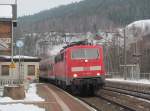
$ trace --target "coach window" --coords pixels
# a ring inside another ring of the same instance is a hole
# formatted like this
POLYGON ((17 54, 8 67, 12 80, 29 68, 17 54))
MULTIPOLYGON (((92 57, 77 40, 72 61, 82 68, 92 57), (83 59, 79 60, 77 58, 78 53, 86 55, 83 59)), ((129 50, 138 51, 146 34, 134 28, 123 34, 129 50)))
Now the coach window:
POLYGON ((9 65, 2 65, 2 74, 1 72, 2 76, 9 76, 9 65))
POLYGON ((62 61, 61 60, 61 55, 58 55, 58 62, 62 61))
POLYGON ((35 75, 35 65, 28 65, 28 75, 35 75))
POLYGON ((59 61, 63 61, 64 59, 64 53, 62 53, 61 56, 61 60, 59 61))
POLYGON ((55 58, 55 62, 56 64, 59 60, 58 54, 55 58))
POLYGON ((48 67, 49 70, 53 70, 53 65, 51 64, 49 64, 48 67))
POLYGON ((55 58, 55 63, 57 63, 57 57, 56 59, 57 55, 55 58))
POLYGON ((55 59, 55 63, 59 62, 64 60, 64 53, 61 54, 56 56, 55 59))

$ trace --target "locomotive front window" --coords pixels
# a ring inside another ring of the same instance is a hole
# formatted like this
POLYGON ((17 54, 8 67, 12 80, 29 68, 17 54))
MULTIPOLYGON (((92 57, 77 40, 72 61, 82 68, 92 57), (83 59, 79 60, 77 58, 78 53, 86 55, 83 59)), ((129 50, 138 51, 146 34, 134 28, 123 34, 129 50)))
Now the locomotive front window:
POLYGON ((99 58, 99 53, 98 49, 88 48, 83 48, 79 49, 73 49, 71 55, 73 60, 74 59, 95 59, 99 58))

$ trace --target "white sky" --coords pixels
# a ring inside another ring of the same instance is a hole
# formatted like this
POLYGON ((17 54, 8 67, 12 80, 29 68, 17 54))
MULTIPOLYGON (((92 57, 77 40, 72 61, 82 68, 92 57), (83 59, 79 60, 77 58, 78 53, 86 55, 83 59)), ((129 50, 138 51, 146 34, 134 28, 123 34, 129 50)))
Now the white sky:
POLYGON ((0 6, 0 17, 2 17, 3 19, 3 17, 7 18, 11 18, 12 16, 12 7, 8 5, 3 5, 5 6, 0 6))
MULTIPOLYGON (((17 0, 18 6, 18 16, 28 15, 33 14, 39 12, 43 10, 49 9, 57 6, 62 5, 68 4, 74 2, 78 2, 82 0, 17 0)), ((8 9, 2 9, 0 8, 0 12, 0 16, 7 16, 10 15, 10 9, 6 8, 8 9), (8 15, 5 14, 8 13, 9 13, 8 15)), ((0 4, 7 3, 13 3, 16 1, 14 0, 0 0, 0 4)), ((3 6, 0 6, 1 7, 3 6)))

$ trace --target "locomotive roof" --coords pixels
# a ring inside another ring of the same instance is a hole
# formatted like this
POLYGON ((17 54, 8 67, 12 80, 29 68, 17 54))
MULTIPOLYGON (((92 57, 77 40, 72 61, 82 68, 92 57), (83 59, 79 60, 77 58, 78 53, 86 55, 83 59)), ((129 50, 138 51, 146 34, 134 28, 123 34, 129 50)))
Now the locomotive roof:
POLYGON ((64 48, 64 49, 69 47, 81 45, 92 45, 92 43, 90 43, 86 40, 84 41, 73 42, 62 48, 64 48))
POLYGON ((66 49, 74 46, 89 45, 92 45, 92 43, 90 43, 86 40, 84 41, 72 42, 66 46, 64 46, 62 50, 59 51, 62 52, 66 49))

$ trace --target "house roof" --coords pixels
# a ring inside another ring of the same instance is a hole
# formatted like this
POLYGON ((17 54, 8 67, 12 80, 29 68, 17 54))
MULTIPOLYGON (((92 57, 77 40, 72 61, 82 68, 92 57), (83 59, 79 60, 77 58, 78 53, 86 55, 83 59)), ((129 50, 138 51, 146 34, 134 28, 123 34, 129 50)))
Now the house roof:
POLYGON ((10 21, 11 23, 12 19, 10 18, 0 18, 0 21, 4 22, 4 21, 8 22, 6 21, 10 21))
MULTIPOLYGON (((19 61, 19 58, 21 61, 28 62, 39 62, 41 59, 38 57, 29 56, 19 55, 15 55, 17 56, 13 56, 13 59, 15 62, 19 61)), ((10 56, 0 55, 0 61, 3 62, 10 62, 11 60, 12 56, 10 56)))

